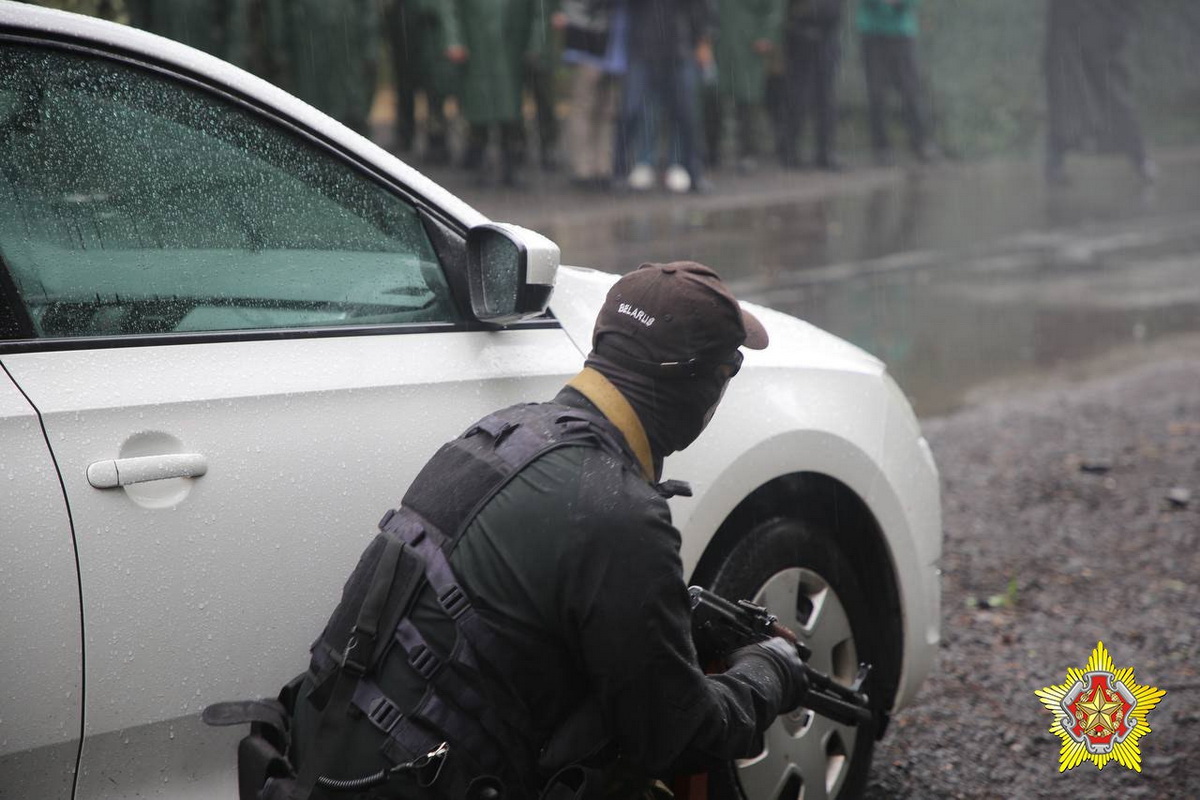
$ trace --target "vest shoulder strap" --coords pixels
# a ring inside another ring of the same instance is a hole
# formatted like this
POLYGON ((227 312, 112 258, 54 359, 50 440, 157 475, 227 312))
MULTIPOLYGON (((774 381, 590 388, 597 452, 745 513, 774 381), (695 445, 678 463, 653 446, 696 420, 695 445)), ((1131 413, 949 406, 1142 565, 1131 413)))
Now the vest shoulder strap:
POLYGON ((603 449, 622 459, 627 459, 617 429, 600 414, 555 403, 519 404, 493 413, 483 418, 458 438, 442 446, 416 478, 403 498, 402 505, 417 512, 445 535, 452 550, 458 538, 483 505, 526 465, 547 452, 565 446, 591 446, 603 449))

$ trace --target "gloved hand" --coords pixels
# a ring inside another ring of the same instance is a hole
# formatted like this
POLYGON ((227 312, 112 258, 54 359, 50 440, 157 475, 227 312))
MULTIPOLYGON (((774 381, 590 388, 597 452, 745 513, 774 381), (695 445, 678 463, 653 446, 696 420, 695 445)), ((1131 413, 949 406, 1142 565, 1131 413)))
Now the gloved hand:
POLYGON ((794 645, 781 637, 773 637, 762 642, 740 648, 730 655, 731 668, 747 676, 758 676, 759 680, 769 679, 763 670, 769 671, 779 684, 779 713, 788 713, 802 704, 809 691, 809 685, 803 663, 794 645))

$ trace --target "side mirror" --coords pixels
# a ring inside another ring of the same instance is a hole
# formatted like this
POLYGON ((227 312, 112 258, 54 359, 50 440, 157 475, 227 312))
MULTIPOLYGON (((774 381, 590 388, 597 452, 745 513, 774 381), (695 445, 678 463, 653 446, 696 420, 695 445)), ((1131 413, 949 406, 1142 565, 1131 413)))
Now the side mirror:
POLYGON ((472 227, 467 234, 467 269, 472 312, 479 321, 503 325, 545 313, 552 292, 560 259, 560 249, 554 242, 535 232, 509 223, 488 223, 472 227))

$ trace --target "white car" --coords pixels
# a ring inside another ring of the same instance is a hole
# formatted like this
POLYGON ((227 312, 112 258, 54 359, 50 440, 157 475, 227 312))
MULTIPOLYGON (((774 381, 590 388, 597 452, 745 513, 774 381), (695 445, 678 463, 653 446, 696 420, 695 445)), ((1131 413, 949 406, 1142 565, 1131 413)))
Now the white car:
MULTIPOLYGON (((293 97, 235 67, 176 43, 115 24, 21 4, 0 4, 0 798, 208 798, 236 796, 233 754, 243 730, 206 728, 198 712, 213 701, 272 695, 299 670, 375 525, 436 447, 488 411, 519 401, 548 399, 581 367, 596 312, 613 275, 558 265, 558 248, 537 234, 489 220, 411 168, 293 97)), ((765 603, 809 643, 813 666, 849 682, 860 659, 875 665, 867 689, 881 710, 910 701, 930 668, 939 638, 940 504, 936 468, 906 400, 877 359, 797 319, 756 307, 772 338, 768 350, 750 353, 711 427, 691 449, 668 460, 666 475, 692 481, 696 496, 671 500, 690 580, 765 603)), ((846 796, 865 781, 873 737, 803 711, 780 719, 766 738, 764 753, 712 777, 713 792, 753 798, 846 796)))

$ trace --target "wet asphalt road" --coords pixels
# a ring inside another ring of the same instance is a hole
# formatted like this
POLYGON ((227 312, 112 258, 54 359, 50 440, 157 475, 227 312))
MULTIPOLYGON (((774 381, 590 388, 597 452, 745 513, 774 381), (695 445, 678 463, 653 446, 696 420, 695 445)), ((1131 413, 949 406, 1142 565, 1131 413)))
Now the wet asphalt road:
POLYGON ((854 169, 844 173, 788 172, 765 166, 752 176, 717 172, 712 193, 705 195, 586 193, 572 189, 561 175, 533 175, 523 192, 481 185, 453 170, 431 170, 431 175, 495 218, 533 227, 561 244, 564 262, 621 273, 644 261, 694 259, 716 266, 739 296, 804 318, 883 358, 922 416, 937 416, 961 407, 998 380, 1055 374, 1079 362, 1200 330, 1200 148, 1158 153, 1163 175, 1154 187, 1142 187, 1125 161, 1090 156, 1070 162, 1071 185, 1048 188, 1032 160, 967 165, 946 163, 927 168, 854 169))

